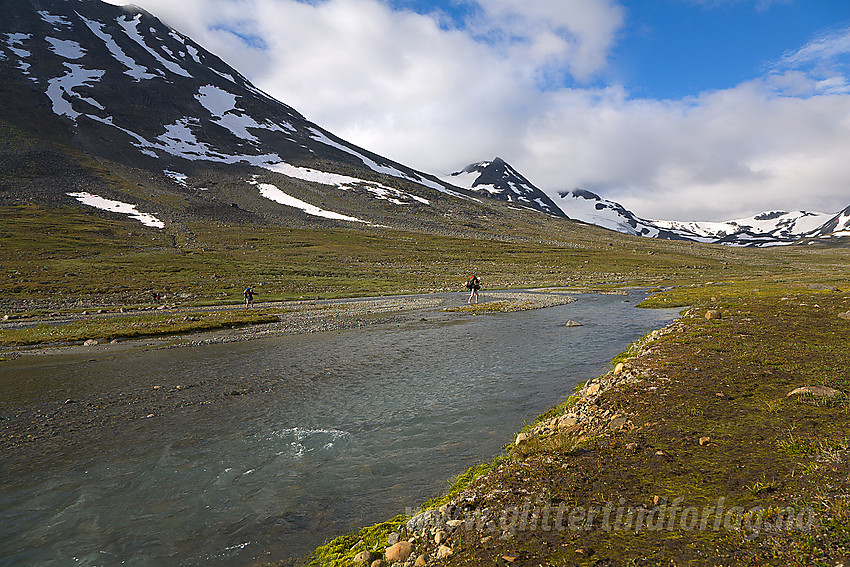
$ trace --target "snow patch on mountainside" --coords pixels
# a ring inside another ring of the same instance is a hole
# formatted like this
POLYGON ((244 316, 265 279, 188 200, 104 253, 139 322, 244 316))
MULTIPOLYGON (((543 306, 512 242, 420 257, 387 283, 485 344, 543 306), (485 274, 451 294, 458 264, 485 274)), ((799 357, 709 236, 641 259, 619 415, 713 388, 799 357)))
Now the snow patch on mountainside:
POLYGON ((84 23, 91 31, 96 36, 101 40, 116 60, 122 65, 127 68, 123 73, 135 79, 136 82, 155 78, 158 76, 149 72, 148 68, 141 65, 125 53, 112 36, 103 30, 104 24, 90 20, 82 16, 79 16, 84 23))
POLYGON ((164 174, 171 179, 176 183, 184 187, 187 187, 188 176, 182 173, 170 170, 163 170, 164 174))
POLYGON ((430 204, 427 199, 395 189, 378 183, 333 173, 329 173, 307 168, 293 166, 283 162, 264 166, 270 170, 294 178, 335 187, 344 190, 363 188, 377 198, 386 200, 395 204, 402 205, 409 204, 412 200, 425 204, 430 204))
POLYGON ((325 210, 289 195, 282 191, 274 185, 266 183, 258 183, 255 181, 248 181, 258 187, 261 196, 274 202, 301 210, 305 213, 311 215, 331 219, 369 224, 356 218, 325 210))
MULTIPOLYGON (((419 184, 456 197, 467 198, 466 196, 450 190, 440 184, 417 175, 410 175, 390 166, 383 166, 378 164, 373 160, 365 156, 351 148, 330 139, 326 135, 315 128, 308 128, 312 138, 319 142, 334 148, 338 149, 354 156, 361 160, 365 165, 377 173, 388 175, 395 177, 409 180, 419 184)), ((428 203, 427 199, 422 202, 428 203)))
POLYGON ((25 60, 31 56, 31 52, 25 48, 24 43, 32 38, 32 34, 24 33, 7 33, 6 47, 10 52, 18 57, 18 69, 25 75, 29 76, 31 64, 25 60))
POLYGON ((105 110, 103 106, 95 100, 75 92, 78 87, 90 86, 101 79, 106 71, 86 69, 80 65, 68 63, 63 63, 67 70, 67 74, 49 80, 46 93, 52 103, 53 112, 58 115, 63 115, 74 121, 83 114, 75 110, 70 99, 76 99, 100 110, 105 110))
POLYGON ((138 211, 135 205, 104 198, 97 195, 84 192, 72 192, 67 194, 84 204, 98 209, 116 213, 125 214, 147 226, 155 228, 165 228, 165 223, 161 221, 155 216, 151 214, 138 211))
POLYGON ((192 78, 192 75, 175 62, 166 60, 154 49, 148 46, 138 28, 141 18, 141 14, 137 14, 131 19, 119 18, 118 22, 124 30, 127 36, 148 52, 162 66, 173 74, 182 76, 188 78, 192 78))
POLYGON ((67 20, 64 16, 59 16, 51 14, 47 10, 42 10, 37 12, 42 19, 47 23, 51 25, 55 28, 58 28, 62 26, 72 26, 71 22, 67 20))
POLYGON ((207 109, 214 118, 214 122, 227 129, 235 136, 251 142, 260 142, 257 137, 248 132, 248 128, 255 128, 283 132, 283 128, 275 124, 269 123, 261 125, 243 111, 237 108, 236 101, 238 96, 212 85, 205 85, 200 88, 198 93, 195 97, 203 107, 207 109))
POLYGON ((480 174, 479 172, 461 170, 463 171, 456 172, 449 175, 440 176, 440 179, 446 182, 461 188, 472 190, 474 185, 480 174))
POLYGON ((48 43, 51 50, 57 55, 64 58, 74 60, 82 58, 86 54, 86 50, 81 47, 80 44, 72 40, 63 40, 47 36, 43 39, 48 43))

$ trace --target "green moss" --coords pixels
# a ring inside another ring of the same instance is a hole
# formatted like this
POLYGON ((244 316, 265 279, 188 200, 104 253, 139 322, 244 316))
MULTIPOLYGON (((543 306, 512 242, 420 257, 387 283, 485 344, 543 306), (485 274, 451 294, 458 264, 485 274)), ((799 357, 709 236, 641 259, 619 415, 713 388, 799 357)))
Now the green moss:
POLYGON ((490 313, 505 312, 521 310, 523 306, 515 306, 512 302, 506 301, 490 301, 490 302, 445 308, 444 311, 449 312, 459 312, 475 314, 484 313, 490 313))
POLYGON ((335 538, 317 548, 310 559, 308 565, 316 567, 351 567, 354 563, 353 559, 360 551, 370 551, 382 554, 386 549, 389 534, 400 531, 409 518, 403 515, 399 515, 389 521, 356 530, 349 534, 335 538))
MULTIPOLYGON (((315 567, 350 567, 354 562, 354 558, 360 551, 368 551, 383 553, 387 546, 388 536, 394 532, 401 532, 411 516, 399 515, 389 521, 355 530, 349 534, 332 539, 316 549, 309 560, 309 565, 315 567)), ((504 458, 496 458, 489 462, 471 467, 456 478, 447 493, 424 503, 419 509, 420 512, 438 508, 449 502, 469 485, 473 481, 493 469, 504 458)))
POLYGON ((448 491, 444 494, 428 501, 420 507, 420 511, 424 511, 437 508, 449 502, 467 487, 473 481, 495 468, 506 457, 497 457, 487 462, 477 465, 471 467, 466 471, 454 479, 454 481, 448 491))

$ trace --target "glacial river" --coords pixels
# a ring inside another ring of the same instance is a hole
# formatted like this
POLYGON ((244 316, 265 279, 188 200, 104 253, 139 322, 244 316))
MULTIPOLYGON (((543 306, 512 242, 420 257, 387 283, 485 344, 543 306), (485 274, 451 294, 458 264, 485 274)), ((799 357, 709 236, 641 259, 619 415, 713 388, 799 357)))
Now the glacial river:
POLYGON ((130 350, 121 353, 26 357, 0 363, 0 386, 36 374, 40 384, 62 383, 79 378, 79 383, 157 384, 167 377, 171 382, 241 378, 275 386, 217 403, 195 405, 118 429, 106 427, 84 448, 57 449, 42 458, 3 455, 0 471, 0 565, 111 566, 128 565, 248 565, 257 560, 298 560, 328 538, 393 516, 447 490, 451 478, 498 454, 524 424, 568 397, 575 384, 610 370, 610 359, 640 336, 673 320, 677 311, 635 309, 643 294, 635 292, 628 295, 578 295, 576 303, 519 313, 471 316, 426 309, 409 320, 348 330, 174 349, 130 350), (568 319, 583 323, 581 327, 564 327, 568 319))

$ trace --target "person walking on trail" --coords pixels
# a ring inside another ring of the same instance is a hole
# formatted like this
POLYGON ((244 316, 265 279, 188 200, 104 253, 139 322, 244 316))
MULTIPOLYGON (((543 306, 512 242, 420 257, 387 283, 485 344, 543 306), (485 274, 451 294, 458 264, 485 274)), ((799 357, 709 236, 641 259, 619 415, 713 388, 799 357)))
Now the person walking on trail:
POLYGON ((472 299, 475 298, 475 302, 477 305, 479 298, 479 294, 478 292, 481 287, 481 282, 477 275, 472 275, 469 279, 466 284, 466 288, 470 290, 470 295, 468 299, 468 304, 472 303, 472 299))
POLYGON ((253 299, 254 293, 252 287, 248 286, 245 290, 243 294, 246 302, 246 308, 253 307, 253 299))

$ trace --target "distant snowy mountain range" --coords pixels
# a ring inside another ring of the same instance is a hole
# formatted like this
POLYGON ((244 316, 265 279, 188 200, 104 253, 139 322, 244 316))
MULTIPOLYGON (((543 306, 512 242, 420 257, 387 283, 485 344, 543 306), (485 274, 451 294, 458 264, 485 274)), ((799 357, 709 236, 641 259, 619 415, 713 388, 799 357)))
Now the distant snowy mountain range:
POLYGON ((793 244, 814 239, 829 239, 850 236, 850 206, 838 213, 788 212, 775 211, 763 213, 753 217, 722 222, 686 222, 642 219, 618 203, 602 198, 596 194, 583 189, 560 192, 554 201, 499 157, 492 160, 473 164, 441 179, 474 191, 484 192, 491 197, 539 210, 548 214, 565 217, 628 234, 646 237, 743 246, 769 246, 793 244))
POLYGON ((0 204, 35 202, 56 206, 81 205, 128 216, 155 230, 184 226, 188 221, 245 222, 301 227, 335 225, 412 228, 456 234, 460 231, 501 231, 514 220, 523 223, 539 212, 557 219, 572 219, 633 235, 741 245, 777 245, 850 236, 850 207, 837 214, 771 213, 724 223, 683 223, 642 219, 618 204, 581 189, 554 194, 536 187, 502 159, 475 163, 443 178, 418 171, 354 145, 311 122, 294 109, 260 91, 233 68, 195 42, 136 6, 119 7, 96 0, 0 0, 0 124, 8 125, 0 133, 0 204), (18 132, 25 132, 30 141, 23 145, 18 132))

